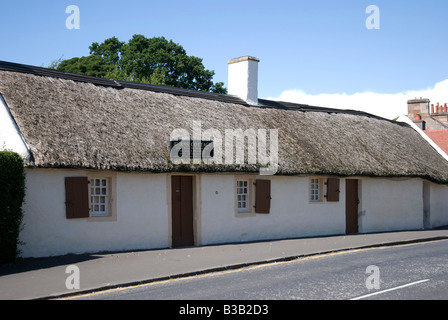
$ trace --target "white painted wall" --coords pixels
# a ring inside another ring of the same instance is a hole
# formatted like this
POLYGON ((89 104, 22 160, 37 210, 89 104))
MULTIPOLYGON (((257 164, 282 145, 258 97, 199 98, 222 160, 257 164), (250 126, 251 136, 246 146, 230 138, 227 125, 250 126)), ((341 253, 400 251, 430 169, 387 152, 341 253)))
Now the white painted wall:
POLYGON ((431 183, 430 190, 430 215, 431 227, 435 227, 444 226, 448 225, 448 185, 442 185, 431 183))
POLYGON ((64 179, 68 176, 84 176, 88 173, 84 170, 26 169, 26 176, 27 187, 24 207, 24 228, 19 238, 26 243, 21 248, 23 257, 35 257, 90 252, 130 250, 169 247, 168 236, 169 232, 167 199, 166 194, 166 175, 117 173, 116 183, 117 191, 117 221, 90 221, 86 219, 66 219, 65 212, 65 194, 64 179))
POLYGON ((421 179, 396 179, 363 178, 361 182, 360 203, 359 231, 363 233, 385 231, 406 230, 423 229, 423 183, 421 179))
POLYGON ((0 94, 0 150, 4 149, 13 151, 19 154, 24 159, 28 158, 29 156, 28 148, 10 113, 2 96, 0 94))
MULTIPOLYGON (((269 214, 258 214, 254 216, 242 217, 235 217, 235 201, 234 176, 224 175, 210 175, 201 175, 202 197, 201 224, 202 222, 201 235, 202 244, 211 244, 216 243, 276 239, 345 233, 345 193, 341 192, 341 201, 334 203, 325 202, 321 203, 309 203, 308 198, 308 177, 283 177, 273 176, 269 177, 263 176, 259 179, 271 179, 271 209, 269 214)), ((345 182, 341 179, 341 188, 345 190, 345 182)))
MULTIPOLYGON (((24 228, 20 239, 26 243, 22 248, 22 257, 35 257, 90 252, 165 248, 171 245, 170 193, 169 174, 116 173, 116 189, 117 221, 90 221, 86 219, 65 219, 65 195, 64 178, 68 176, 86 176, 91 171, 56 169, 26 169, 27 188, 24 209, 24 228)), ((197 174, 195 178, 195 237, 197 245, 341 234, 345 234, 345 179, 340 179, 340 202, 309 203, 308 199, 309 191, 309 177, 251 176, 255 178, 271 179, 271 209, 269 214, 259 214, 243 217, 235 214, 235 176, 226 174, 197 174)), ((385 231, 423 229, 423 181, 419 179, 406 179, 398 180, 371 178, 359 179, 360 200, 359 231, 363 233, 385 231)), ((448 225, 448 186, 431 184, 431 226, 448 225)))

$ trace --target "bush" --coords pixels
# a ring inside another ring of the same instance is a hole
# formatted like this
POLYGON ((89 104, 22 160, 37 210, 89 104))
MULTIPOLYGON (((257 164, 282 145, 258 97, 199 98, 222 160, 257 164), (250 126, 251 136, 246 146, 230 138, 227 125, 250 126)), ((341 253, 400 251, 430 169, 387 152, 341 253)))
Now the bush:
POLYGON ((16 153, 8 151, 0 151, 0 264, 11 262, 15 260, 21 252, 18 248, 19 242, 19 234, 21 230, 23 216, 22 205, 24 201, 25 191, 25 177, 24 166, 22 158, 16 153))

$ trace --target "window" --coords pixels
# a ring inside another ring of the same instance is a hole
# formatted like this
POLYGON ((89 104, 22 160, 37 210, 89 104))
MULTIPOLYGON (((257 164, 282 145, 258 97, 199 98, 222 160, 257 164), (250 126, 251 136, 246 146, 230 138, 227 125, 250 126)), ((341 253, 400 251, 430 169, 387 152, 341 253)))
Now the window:
POLYGON ((271 180, 256 180, 249 176, 237 176, 235 179, 235 208, 236 216, 239 217, 255 216, 257 213, 262 214, 267 214, 270 212, 271 202, 271 180))
POLYGON ((319 179, 315 178, 313 178, 311 179, 310 188, 310 201, 318 201, 320 200, 319 195, 319 179))
POLYGON ((92 176, 76 177, 65 177, 65 189, 66 197, 65 201, 66 207, 66 215, 67 219, 88 218, 89 221, 116 221, 116 186, 116 173, 111 173, 95 172, 92 176))
POLYGON ((309 201, 312 202, 321 202, 322 200, 322 179, 313 177, 314 178, 310 178, 310 184, 309 191, 310 189, 309 196, 309 201))
POLYGON ((96 217, 101 216, 99 217, 109 216, 109 187, 109 183, 107 178, 91 178, 90 181, 90 202, 91 216, 96 217))
POLYGON ((249 188, 250 190, 249 180, 237 180, 237 204, 238 212, 249 212, 250 210, 249 203, 250 205, 250 199, 249 188))

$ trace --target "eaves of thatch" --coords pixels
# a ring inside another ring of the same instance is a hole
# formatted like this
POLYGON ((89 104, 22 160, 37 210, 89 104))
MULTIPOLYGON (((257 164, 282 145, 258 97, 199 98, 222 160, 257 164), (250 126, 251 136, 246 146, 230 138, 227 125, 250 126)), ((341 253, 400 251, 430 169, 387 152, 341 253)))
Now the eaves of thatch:
POLYGON ((80 168, 125 171, 168 172, 258 172, 259 165, 220 164, 204 164, 174 165, 169 159, 169 145, 170 135, 174 129, 183 128, 191 132, 193 121, 200 121, 203 130, 216 129, 223 133, 227 129, 278 129, 278 175, 322 175, 388 177, 420 177, 434 182, 448 184, 448 163, 416 131, 406 124, 387 120, 369 114, 347 110, 339 110, 263 100, 259 106, 251 106, 232 96, 215 94, 72 75, 47 69, 0 62, 0 91, 31 152, 30 166, 41 168, 80 168))

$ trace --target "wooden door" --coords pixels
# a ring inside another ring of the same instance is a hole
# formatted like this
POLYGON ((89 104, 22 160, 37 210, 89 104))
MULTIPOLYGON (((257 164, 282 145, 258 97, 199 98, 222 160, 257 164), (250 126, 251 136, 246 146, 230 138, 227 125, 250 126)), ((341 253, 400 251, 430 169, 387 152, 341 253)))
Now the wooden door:
POLYGON ((171 181, 172 214, 172 245, 173 247, 194 245, 193 222, 193 195, 192 176, 172 176, 171 181))
POLYGON ((346 234, 358 233, 358 206, 359 202, 358 193, 358 180, 352 179, 347 179, 346 182, 346 234))

